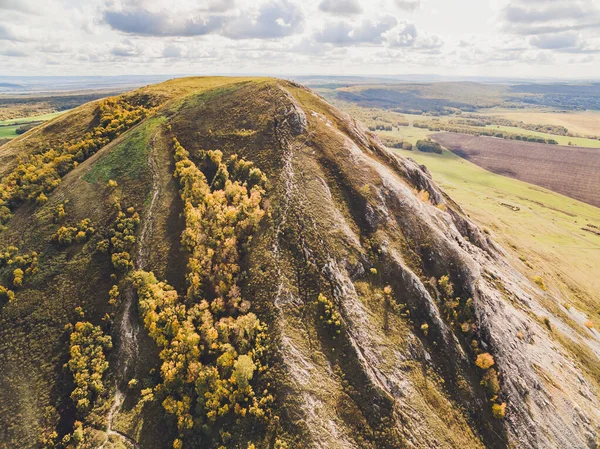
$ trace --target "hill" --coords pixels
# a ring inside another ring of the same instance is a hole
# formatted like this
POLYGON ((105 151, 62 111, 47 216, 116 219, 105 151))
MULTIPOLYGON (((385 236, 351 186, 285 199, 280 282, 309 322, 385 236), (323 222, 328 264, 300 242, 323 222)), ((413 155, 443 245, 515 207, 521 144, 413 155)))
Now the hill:
POLYGON ((274 79, 236 78, 187 78, 163 83, 81 106, 7 143, 0 152, 0 221, 2 225, 0 259, 0 447, 278 448, 293 447, 352 448, 455 447, 592 448, 598 442, 600 350, 598 333, 582 324, 574 327, 548 311, 544 282, 532 283, 510 265, 501 248, 475 226, 452 199, 439 189, 423 166, 391 153, 357 123, 302 86, 274 79), (574 351, 586 354, 590 362, 582 368, 574 351))

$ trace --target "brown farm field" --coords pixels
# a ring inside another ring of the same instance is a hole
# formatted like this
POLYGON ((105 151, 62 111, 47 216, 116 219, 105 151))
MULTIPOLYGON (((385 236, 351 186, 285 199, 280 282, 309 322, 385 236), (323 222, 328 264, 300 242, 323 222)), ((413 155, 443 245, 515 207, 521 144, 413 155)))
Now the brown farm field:
POLYGON ((437 133, 430 136, 436 141, 456 154, 494 173, 507 176, 543 187, 595 206, 600 207, 600 149, 551 145, 453 133, 437 133))

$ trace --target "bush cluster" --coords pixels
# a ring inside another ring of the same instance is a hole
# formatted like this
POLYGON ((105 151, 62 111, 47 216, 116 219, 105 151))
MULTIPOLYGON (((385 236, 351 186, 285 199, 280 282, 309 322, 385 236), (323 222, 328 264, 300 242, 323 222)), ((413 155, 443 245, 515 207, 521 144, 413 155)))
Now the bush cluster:
POLYGON ((21 159, 19 163, 0 183, 0 225, 4 225, 10 220, 13 210, 24 202, 34 200, 42 203, 47 199, 46 195, 54 190, 60 183, 62 178, 79 163, 81 163, 124 132, 145 118, 152 111, 142 106, 129 104, 127 97, 117 97, 104 100, 99 103, 98 109, 100 117, 100 124, 80 138, 50 148, 42 149, 38 152, 21 159))
MULTIPOLYGON (((76 415, 77 419, 74 424, 72 433, 67 434, 58 442, 58 432, 53 432, 45 437, 44 448, 89 449, 96 446, 90 430, 97 425, 100 418, 97 412, 102 405, 101 399, 107 393, 105 374, 109 367, 108 355, 112 347, 112 340, 110 336, 103 333, 101 328, 85 321, 79 321, 75 325, 69 324, 64 328, 70 333, 69 338, 69 360, 64 367, 71 372, 75 386, 70 396, 76 407, 76 415)), ((79 307, 75 310, 82 319, 83 311, 79 307)))
POLYGON ((334 339, 341 333, 341 318, 339 314, 336 309, 335 304, 329 299, 322 294, 319 294, 318 298, 319 312, 319 318, 334 339))
POLYGON ((418 140, 416 144, 417 151, 418 150, 422 152, 427 152, 431 153, 442 154, 442 148, 440 144, 434 141, 430 140, 418 140))
POLYGON ((525 123, 522 121, 515 121, 501 117, 491 116, 487 116, 483 117, 479 116, 474 117, 470 115, 466 115, 464 119, 451 119, 449 123, 472 126, 484 126, 495 125, 500 126, 515 127, 537 132, 565 136, 571 135, 566 127, 560 125, 534 124, 525 123))
POLYGON ((527 135, 517 134, 492 128, 485 128, 480 125, 471 126, 455 124, 451 122, 447 123, 443 123, 437 120, 431 120, 433 121, 414 122, 413 126, 418 128, 427 129, 431 131, 442 131, 480 136, 485 136, 502 138, 508 140, 514 140, 552 144, 558 144, 558 142, 554 139, 527 135))
POLYGON ((162 406, 169 413, 175 415, 180 436, 173 443, 173 448, 181 448, 189 436, 200 430, 226 444, 230 436, 225 425, 231 417, 242 418, 246 416, 266 417, 273 398, 266 390, 260 394, 254 390, 252 380, 265 368, 261 363, 265 327, 250 310, 250 303, 242 297, 238 283, 241 253, 264 214, 261 204, 267 177, 250 163, 235 157, 224 160, 220 151, 201 152, 199 168, 190 159, 186 150, 174 139, 176 167, 175 174, 181 186, 180 193, 184 203, 185 229, 182 235, 182 242, 189 255, 186 294, 182 296, 166 283, 158 281, 152 273, 137 271, 133 276, 139 299, 139 308, 146 328, 161 350, 161 384, 155 388, 155 394, 163 398, 162 406))
POLYGON ((61 226, 52 237, 52 240, 56 242, 60 245, 66 246, 72 244, 73 242, 84 243, 95 233, 95 229, 91 225, 91 220, 88 218, 84 219, 74 227, 65 226, 61 226))
POLYGON ((413 147, 412 143, 408 142, 392 137, 383 136, 379 136, 383 144, 389 148, 402 149, 409 151, 412 151, 413 147))
MULTIPOLYGON (((12 282, 14 287, 21 287, 25 276, 35 275, 38 271, 39 261, 39 257, 38 253, 34 251, 26 254, 18 255, 19 249, 15 246, 8 246, 4 251, 0 251, 0 267, 9 267, 13 269, 12 274, 13 275, 12 282)), ((14 294, 12 291, 5 289, 5 291, 0 291, 0 297, 11 300, 14 299, 14 294)))
POLYGON ((70 397, 75 403, 80 418, 84 418, 90 410, 97 396, 105 390, 103 375, 108 368, 107 354, 112 347, 112 341, 110 335, 104 335, 100 327, 94 326, 88 322, 77 322, 70 336, 70 358, 68 362, 68 367, 73 376, 75 387, 70 397))
POLYGON ((118 213, 111 231, 109 240, 101 240, 97 245, 97 249, 102 252, 106 252, 110 250, 112 263, 115 269, 123 273, 127 272, 134 267, 131 254, 134 249, 136 241, 136 232, 140 222, 140 217, 133 207, 128 207, 124 213, 121 209, 121 205, 117 203, 118 213))
POLYGON ((69 203, 68 199, 63 202, 59 204, 55 207, 54 214, 54 221, 55 223, 59 223, 63 221, 65 219, 66 215, 65 206, 69 203))
POLYGON ((475 365, 482 370, 481 383, 486 389, 489 397, 492 402, 493 413, 495 417, 499 418, 504 417, 504 409, 506 405, 500 401, 498 396, 500 392, 500 382, 498 372, 494 367, 495 363, 494 357, 490 353, 481 351, 477 338, 476 327, 474 317, 474 310, 472 298, 462 298, 455 295, 454 287, 448 276, 442 276, 437 283, 437 288, 440 295, 440 310, 444 318, 452 327, 460 330, 467 340, 471 340, 471 348, 475 355, 475 365), (499 412, 501 408, 502 415, 501 417, 499 412))

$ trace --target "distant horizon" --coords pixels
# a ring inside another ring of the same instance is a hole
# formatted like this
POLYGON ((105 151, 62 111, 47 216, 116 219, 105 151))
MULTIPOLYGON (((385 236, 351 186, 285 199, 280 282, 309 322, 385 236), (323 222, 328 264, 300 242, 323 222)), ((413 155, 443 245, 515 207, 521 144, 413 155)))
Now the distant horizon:
POLYGON ((472 81, 484 83, 488 81, 513 83, 518 82, 527 82, 538 84, 547 82, 552 83, 600 83, 600 76, 596 77, 535 77, 523 76, 519 77, 475 75, 448 75, 429 73, 383 74, 379 73, 361 74, 328 74, 316 73, 301 74, 287 73, 279 74, 263 72, 253 72, 233 73, 217 72, 215 73, 178 73, 174 74, 164 73, 149 74, 145 73, 99 75, 95 74, 69 75, 54 74, 50 75, 0 75, 0 84, 5 80, 49 80, 53 79, 60 80, 97 79, 129 79, 133 78, 156 79, 172 79, 192 77, 264 77, 284 79, 298 79, 323 78, 346 79, 352 81, 363 79, 402 81, 406 80, 412 82, 416 79, 423 78, 426 83, 436 79, 442 82, 446 80, 459 81, 472 81))

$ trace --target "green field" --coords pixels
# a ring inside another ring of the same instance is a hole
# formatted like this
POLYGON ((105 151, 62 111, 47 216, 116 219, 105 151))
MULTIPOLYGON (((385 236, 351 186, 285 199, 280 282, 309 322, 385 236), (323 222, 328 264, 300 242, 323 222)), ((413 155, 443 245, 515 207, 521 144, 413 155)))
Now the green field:
POLYGON ((66 110, 62 111, 51 113, 34 116, 23 118, 15 119, 0 121, 0 125, 11 125, 9 124, 19 125, 27 123, 34 121, 47 121, 59 116, 67 112, 66 110))
POLYGON ((23 118, 0 121, 0 138, 6 138, 10 139, 14 138, 18 136, 17 132, 16 132, 18 128, 25 124, 42 121, 48 121, 53 119, 63 114, 68 111, 61 111, 52 113, 23 118))
MULTIPOLYGON (((512 255, 513 265, 531 279, 535 276, 541 276, 548 288, 561 292, 562 296, 569 299, 569 304, 584 312, 600 326, 600 280, 597 275, 597 268, 600 264, 600 237, 592 232, 581 230, 589 224, 600 227, 600 209, 533 185, 489 172, 447 151, 440 155, 412 151, 394 150, 403 156, 411 158, 428 167, 434 179, 469 215, 477 224, 488 232, 512 255), (519 207, 518 211, 511 210, 507 205, 519 207)), ((561 311, 560 305, 549 305, 558 315, 561 311)), ((563 315, 567 309, 562 308, 563 315)))
MULTIPOLYGON (((568 145, 570 141, 572 145, 591 148, 600 148, 600 140, 590 139, 579 137, 571 137, 533 131, 517 127, 493 125, 488 125, 486 129, 495 129, 514 134, 541 137, 547 139, 554 139, 561 145, 568 145)), ((425 129, 410 127, 401 127, 397 130, 384 132, 377 132, 383 136, 399 138, 414 143, 415 140, 422 139, 434 132, 425 129)), ((411 125, 416 121, 429 121, 433 117, 410 114, 403 114, 405 118, 409 121, 411 125)), ((443 123, 449 120, 445 117, 436 117, 443 123)))
POLYGON ((21 125, 14 125, 12 126, 0 126, 0 138, 7 138, 11 139, 17 136, 16 131, 20 126, 21 125))

